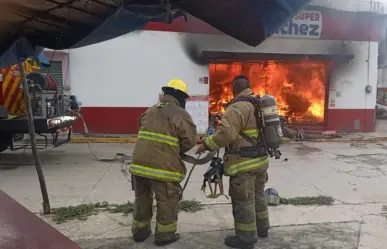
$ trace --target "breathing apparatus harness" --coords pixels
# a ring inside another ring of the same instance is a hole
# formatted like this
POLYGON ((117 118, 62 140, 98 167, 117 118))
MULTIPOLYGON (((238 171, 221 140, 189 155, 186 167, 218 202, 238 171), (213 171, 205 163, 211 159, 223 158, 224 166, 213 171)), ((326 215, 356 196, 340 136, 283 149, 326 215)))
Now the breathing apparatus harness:
MULTIPOLYGON (((283 140, 283 136, 279 114, 278 115, 277 103, 274 97, 270 95, 265 95, 261 98, 259 95, 255 96, 249 95, 251 96, 239 96, 232 101, 227 105, 240 101, 246 101, 254 105, 254 115, 256 119, 256 124, 259 134, 256 139, 251 138, 241 131, 239 135, 249 142, 252 146, 243 147, 239 149, 239 156, 247 158, 256 158, 266 156, 274 157, 275 159, 279 159, 282 154, 279 150, 279 148, 283 140)), ((265 197, 269 205, 278 205, 280 202, 280 198, 277 191, 274 189, 269 189, 265 191, 265 197)), ((265 182, 267 182, 269 178, 267 172, 266 173, 265 182)))
POLYGON ((266 95, 261 99, 259 95, 255 96, 240 96, 235 98, 234 100, 227 104, 227 106, 240 101, 246 101, 254 105, 254 115, 256 119, 256 124, 258 131, 259 136, 255 139, 248 136, 244 133, 240 131, 239 135, 249 142, 253 146, 249 146, 240 148, 238 152, 241 157, 248 158, 256 158, 266 156, 275 157, 275 159, 280 159, 282 153, 278 150, 279 146, 282 142, 282 132, 281 128, 275 100, 272 96, 266 95), (262 106, 265 100, 273 101, 270 105, 263 110, 262 106), (266 119, 265 115, 266 116, 271 116, 270 119, 266 119), (268 113, 267 109, 271 109, 268 113))

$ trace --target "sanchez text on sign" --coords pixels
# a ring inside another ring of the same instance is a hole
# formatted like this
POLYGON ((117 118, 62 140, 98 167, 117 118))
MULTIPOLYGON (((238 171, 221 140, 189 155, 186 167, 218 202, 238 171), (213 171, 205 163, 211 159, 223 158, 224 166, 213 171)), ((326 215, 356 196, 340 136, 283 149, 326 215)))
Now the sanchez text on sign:
POLYGON ((319 39, 321 35, 322 27, 322 16, 321 12, 317 11, 311 11, 303 10, 296 14, 291 20, 286 23, 275 32, 272 36, 273 37, 295 38, 314 39, 319 39))

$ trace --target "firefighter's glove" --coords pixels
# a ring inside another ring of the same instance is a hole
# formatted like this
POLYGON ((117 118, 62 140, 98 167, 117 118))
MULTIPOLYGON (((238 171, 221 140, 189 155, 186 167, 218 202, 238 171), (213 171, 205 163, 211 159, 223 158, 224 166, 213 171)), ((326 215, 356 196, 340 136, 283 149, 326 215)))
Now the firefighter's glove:
POLYGON ((196 144, 203 144, 205 140, 204 141, 204 137, 201 137, 196 140, 196 144))
POLYGON ((198 150, 197 148, 196 154, 200 154, 206 151, 207 149, 204 144, 204 143, 200 144, 199 143, 198 150))

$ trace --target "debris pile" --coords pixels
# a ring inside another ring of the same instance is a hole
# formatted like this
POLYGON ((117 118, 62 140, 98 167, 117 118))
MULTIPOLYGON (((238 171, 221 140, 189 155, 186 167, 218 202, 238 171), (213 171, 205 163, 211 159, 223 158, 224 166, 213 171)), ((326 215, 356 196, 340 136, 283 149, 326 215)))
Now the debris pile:
POLYGON ((302 127, 291 126, 286 120, 287 120, 285 116, 280 116, 281 127, 283 132, 284 137, 287 138, 298 141, 308 140, 321 139, 327 139, 338 138, 342 137, 335 131, 325 131, 320 134, 305 134, 305 133, 302 127))

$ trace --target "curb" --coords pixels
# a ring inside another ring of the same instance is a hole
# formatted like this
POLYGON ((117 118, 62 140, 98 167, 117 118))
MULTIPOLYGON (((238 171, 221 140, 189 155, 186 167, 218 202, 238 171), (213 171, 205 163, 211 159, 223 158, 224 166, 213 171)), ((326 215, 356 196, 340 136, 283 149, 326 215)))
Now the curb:
MULTIPOLYGON (((71 143, 87 143, 88 141, 91 143, 136 143, 137 141, 137 137, 90 137, 90 139, 89 139, 85 137, 74 137, 71 139, 71 143)), ((371 138, 340 138, 322 139, 318 139, 302 140, 302 142, 380 142, 387 141, 387 137, 373 137, 371 138)), ((284 142, 288 142, 295 141, 288 138, 284 138, 284 142)))
POLYGON ((380 142, 387 141, 387 137, 373 137, 369 138, 338 138, 324 139, 320 139, 304 140, 302 141, 313 142, 380 142))

